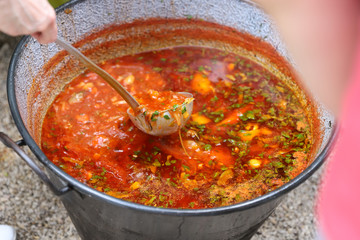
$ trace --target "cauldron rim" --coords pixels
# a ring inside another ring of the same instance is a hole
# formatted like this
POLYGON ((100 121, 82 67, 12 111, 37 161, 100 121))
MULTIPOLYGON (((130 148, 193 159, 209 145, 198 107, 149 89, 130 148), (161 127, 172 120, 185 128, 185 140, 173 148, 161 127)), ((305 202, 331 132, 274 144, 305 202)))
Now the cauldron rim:
MULTIPOLYGON (((259 197, 232 205, 221 207, 202 209, 182 209, 160 208, 139 204, 119 199, 98 191, 80 182, 63 171, 48 159, 36 143, 27 130, 21 117, 16 99, 14 78, 17 62, 30 36, 24 36, 19 42, 15 49, 10 62, 8 70, 7 83, 7 92, 10 109, 12 116, 17 127, 25 142, 41 163, 73 188, 72 190, 95 198, 120 207, 130 208, 134 210, 139 211, 156 214, 172 215, 177 216, 201 216, 218 215, 250 209, 272 200, 283 196, 298 186, 310 177, 324 162, 334 144, 338 130, 337 125, 333 126, 329 140, 326 145, 310 165, 296 177, 287 183, 276 189, 259 197)), ((85 0, 72 0, 56 9, 57 13, 85 0)))

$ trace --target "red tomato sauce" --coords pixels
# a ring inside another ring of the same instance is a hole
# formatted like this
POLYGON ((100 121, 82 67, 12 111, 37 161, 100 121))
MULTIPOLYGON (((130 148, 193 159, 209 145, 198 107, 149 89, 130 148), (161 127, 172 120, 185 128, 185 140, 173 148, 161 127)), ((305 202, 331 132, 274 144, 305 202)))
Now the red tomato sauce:
POLYGON ((56 98, 48 110, 43 123, 42 132, 42 149, 50 160, 79 181, 112 196, 137 203, 159 207, 176 208, 208 208, 228 205, 255 198, 279 187, 293 178, 306 168, 310 160, 308 156, 313 144, 313 138, 305 112, 291 90, 275 76, 258 64, 244 57, 215 49, 199 47, 176 47, 121 57, 106 62, 100 66, 114 77, 143 104, 150 101, 145 95, 150 91, 156 91, 162 94, 167 91, 192 93, 195 97, 193 111, 189 122, 181 130, 183 148, 177 133, 163 137, 150 136, 137 129, 132 123, 126 113, 128 106, 124 100, 95 73, 87 71, 75 78, 56 98))
POLYGON ((158 91, 150 90, 145 93, 142 93, 138 95, 135 95, 135 97, 141 106, 143 106, 151 111, 177 110, 177 108, 181 106, 185 101, 187 98, 187 96, 171 91, 164 91, 160 92, 158 91))

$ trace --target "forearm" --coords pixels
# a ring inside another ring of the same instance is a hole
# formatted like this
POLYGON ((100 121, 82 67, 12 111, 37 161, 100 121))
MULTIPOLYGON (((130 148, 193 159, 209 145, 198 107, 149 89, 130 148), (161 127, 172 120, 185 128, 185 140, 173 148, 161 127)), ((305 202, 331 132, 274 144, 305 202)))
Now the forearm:
POLYGON ((346 85, 346 81, 349 77, 350 70, 357 39, 359 8, 359 1, 355 0, 256 0, 274 19, 287 45, 290 52, 298 66, 301 73, 303 82, 316 96, 336 113, 338 112, 342 94, 346 85))
POLYGON ((46 0, 0 0, 0 30, 10 35, 15 36, 20 35, 24 35, 28 34, 33 36, 41 43, 46 43, 51 42, 55 40, 57 36, 56 17, 54 9, 50 5, 46 0))

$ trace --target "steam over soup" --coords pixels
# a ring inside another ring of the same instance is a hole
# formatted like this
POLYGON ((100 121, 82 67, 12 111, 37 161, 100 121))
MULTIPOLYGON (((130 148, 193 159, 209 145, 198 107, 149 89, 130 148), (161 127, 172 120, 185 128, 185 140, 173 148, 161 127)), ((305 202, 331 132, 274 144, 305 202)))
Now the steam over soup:
MULTIPOLYGON (((126 113, 128 106, 124 100, 96 74, 88 71, 75 78, 56 98, 48 110, 43 123, 42 132, 42 149, 51 161, 75 178, 91 187, 115 197, 134 202, 158 207, 177 208, 207 208, 223 206, 255 198, 277 188, 292 179, 309 165, 309 154, 313 146, 313 137, 307 116, 299 101, 291 90, 274 75, 258 64, 244 57, 216 49, 200 47, 175 47, 125 56, 105 62, 101 66, 121 83, 132 94, 144 104, 164 91, 191 92, 195 97, 193 112, 188 123, 181 130, 182 145, 178 133, 163 137, 156 137, 145 134, 133 125, 126 113)), ((164 99, 164 105, 169 103, 164 99)))

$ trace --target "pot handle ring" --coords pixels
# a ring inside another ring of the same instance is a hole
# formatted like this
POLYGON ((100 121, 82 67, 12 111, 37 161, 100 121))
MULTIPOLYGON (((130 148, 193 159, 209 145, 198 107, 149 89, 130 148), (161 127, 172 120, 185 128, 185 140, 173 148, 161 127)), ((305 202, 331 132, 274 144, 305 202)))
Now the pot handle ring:
POLYGON ((18 156, 20 156, 30 167, 40 178, 51 190, 56 196, 60 196, 65 194, 71 190, 70 186, 66 186, 60 189, 53 184, 48 177, 32 159, 19 147, 26 144, 23 140, 16 142, 16 143, 4 133, 0 131, 0 140, 3 144, 9 148, 10 148, 16 152, 18 156))

